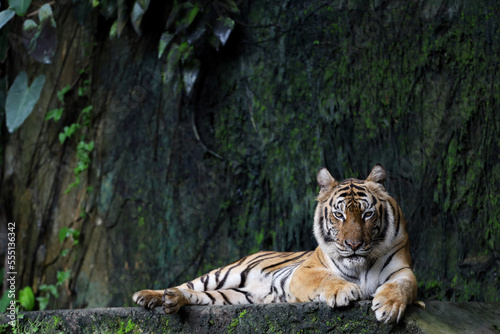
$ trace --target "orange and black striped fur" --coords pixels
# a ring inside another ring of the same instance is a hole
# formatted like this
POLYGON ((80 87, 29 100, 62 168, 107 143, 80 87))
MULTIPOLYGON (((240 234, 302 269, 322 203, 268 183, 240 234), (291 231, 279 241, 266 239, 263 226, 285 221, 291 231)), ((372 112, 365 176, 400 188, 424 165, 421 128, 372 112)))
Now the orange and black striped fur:
POLYGON ((314 220, 314 233, 319 245, 315 251, 281 253, 277 252, 259 252, 176 287, 163 290, 142 290, 133 295, 134 302, 143 307, 150 309, 161 305, 166 313, 176 313, 183 305, 210 305, 322 301, 333 307, 347 306, 351 301, 373 298, 372 307, 378 320, 385 322, 400 321, 407 305, 416 299, 417 282, 411 268, 410 250, 405 220, 398 204, 384 189, 385 171, 381 165, 376 165, 366 180, 348 179, 338 183, 325 168, 320 170, 317 177, 320 188, 314 220))

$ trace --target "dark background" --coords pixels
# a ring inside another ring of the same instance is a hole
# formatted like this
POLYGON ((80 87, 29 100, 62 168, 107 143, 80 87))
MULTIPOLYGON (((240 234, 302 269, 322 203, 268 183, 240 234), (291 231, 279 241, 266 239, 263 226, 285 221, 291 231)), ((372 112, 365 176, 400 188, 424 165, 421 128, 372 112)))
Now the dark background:
POLYGON ((41 284, 55 284, 58 271, 72 270, 57 299, 51 297, 50 308, 130 306, 132 292, 144 288, 166 288, 259 250, 297 251, 315 249, 312 222, 317 191, 316 172, 325 165, 336 179, 365 178, 375 163, 382 163, 387 171, 386 187, 402 208, 408 223, 414 269, 419 283, 419 298, 464 301, 500 301, 500 207, 500 117, 499 110, 500 4, 493 0, 476 1, 427 0, 413 1, 279 1, 251 0, 177 1, 151 0, 140 25, 130 15, 135 1, 102 1, 96 8, 84 0, 56 2, 53 6, 58 45, 51 65, 37 63, 14 37, 21 35, 22 18, 17 18, 1 30, 11 43, 3 46, 0 76, 1 123, 1 220, 17 222, 17 288, 31 286, 38 297, 41 284), (21 70, 27 71, 30 82, 41 73, 48 79, 33 113, 15 133, 7 133, 3 107, 7 90, 21 70), (77 146, 81 141, 94 143, 89 168, 79 174, 81 182, 66 195, 65 191, 75 179, 74 168, 81 159, 77 146), (63 106, 55 94, 69 84, 60 121, 44 120, 49 109, 63 106), (76 123, 82 127, 62 145, 57 137, 64 127, 76 123), (64 227, 80 232, 61 241, 59 235, 64 227), (85 122, 81 111, 91 104, 90 118, 85 122), (165 52, 158 58, 159 39, 166 42, 165 52), (117 26, 121 36, 109 36, 117 26), (221 43, 223 33, 230 33, 226 43, 221 43))

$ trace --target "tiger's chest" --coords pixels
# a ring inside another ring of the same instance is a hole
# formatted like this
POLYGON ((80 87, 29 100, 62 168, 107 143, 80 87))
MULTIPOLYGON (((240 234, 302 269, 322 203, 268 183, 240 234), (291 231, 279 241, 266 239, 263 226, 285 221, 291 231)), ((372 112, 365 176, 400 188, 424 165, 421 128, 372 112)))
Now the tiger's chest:
POLYGON ((362 299, 371 299, 374 295, 377 289, 383 284, 389 268, 388 268, 387 264, 390 259, 390 255, 384 255, 382 257, 368 261, 363 266, 349 266, 344 263, 336 261, 331 261, 331 269, 334 274, 349 282, 357 284, 360 288, 363 294, 362 299))

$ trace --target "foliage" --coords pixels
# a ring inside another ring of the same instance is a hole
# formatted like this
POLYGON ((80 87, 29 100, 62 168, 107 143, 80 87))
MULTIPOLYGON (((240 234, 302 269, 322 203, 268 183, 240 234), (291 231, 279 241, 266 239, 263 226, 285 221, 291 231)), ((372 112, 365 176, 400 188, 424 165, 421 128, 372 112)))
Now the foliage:
POLYGON ((24 314, 22 314, 21 309, 22 311, 22 306, 20 306, 18 302, 17 303, 16 301, 14 315, 15 313, 15 320, 8 323, 0 326, 0 330, 1 332, 6 331, 10 328, 11 329, 13 334, 20 334, 25 333, 27 332, 23 326, 21 326, 21 322, 24 318, 24 314))
MULTIPOLYGON (((31 18, 23 21, 23 36, 21 41, 25 46, 30 56, 37 61, 43 63, 47 64, 51 63, 57 47, 56 26, 51 5, 50 3, 45 3, 35 11, 26 16, 33 17, 34 14, 38 14, 38 22, 31 18)), ((32 0, 10 0, 8 9, 0 12, 0 30, 16 15, 24 16, 30 7, 32 0)))
POLYGON ((31 287, 27 286, 19 291, 19 302, 22 307, 26 310, 29 311, 33 309, 35 305, 35 299, 33 291, 31 287))
POLYGON ((24 334, 25 333, 38 333, 36 332, 45 333, 52 333, 54 328, 57 327, 58 317, 54 317, 54 325, 49 328, 45 325, 38 318, 34 320, 30 319, 25 319, 25 315, 23 313, 23 308, 18 301, 15 305, 14 315, 15 320, 0 325, 0 333, 24 334))
POLYGON ((0 13, 0 29, 11 19, 15 16, 16 12, 14 10, 9 8, 1 12, 0 13))
POLYGON ((130 318, 126 324, 124 322, 120 322, 120 325, 117 332, 118 334, 122 334, 131 332, 135 329, 137 325, 133 323, 131 319, 130 318))
POLYGON ((72 237, 73 241, 73 244, 76 245, 79 243, 79 237, 80 233, 79 230, 71 228, 65 227, 64 227, 60 229, 59 234, 59 240, 62 244, 67 238, 72 237))
MULTIPOLYGON (((82 132, 80 139, 76 147, 77 166, 73 169, 75 176, 75 181, 69 185, 65 192, 67 194, 74 188, 81 184, 81 180, 80 175, 86 170, 88 169, 91 161, 90 154, 94 148, 94 142, 92 141, 86 142, 84 133, 82 132)), ((67 139, 71 138, 77 131, 91 126, 91 112, 93 108, 91 105, 83 108, 76 122, 64 127, 62 132, 58 136, 61 145, 65 143, 67 139)), ((64 111, 64 107, 49 110, 45 118, 46 121, 52 119, 56 122, 61 118, 64 111)), ((57 92, 57 96, 59 100, 63 105, 65 104, 64 97, 67 92, 71 89, 69 85, 67 85, 57 92)), ((88 92, 89 81, 85 80, 82 86, 78 88, 78 96, 85 96, 88 92)))
POLYGON ((15 11, 17 15, 22 16, 24 16, 26 13, 31 3, 31 0, 9 0, 9 8, 11 8, 15 11))
MULTIPOLYGON (((63 113, 64 109, 64 107, 60 107, 62 108, 57 108, 49 110, 45 118, 46 121, 52 119, 56 122, 60 119, 63 113)), ((71 88, 69 84, 64 87, 64 88, 57 92, 57 98, 58 98, 60 102, 64 104, 64 96, 70 89, 71 88)), ((65 137, 62 142, 63 143, 65 139, 65 137)), ((60 140, 61 141, 61 137, 60 140)))
POLYGON ((70 269, 66 271, 57 271, 57 280, 56 284, 48 284, 50 285, 44 284, 40 285, 41 296, 37 297, 36 299, 39 303, 39 309, 44 311, 48 305, 51 295, 58 299, 59 296, 58 287, 64 284, 70 277, 71 273, 70 269))
POLYGON ((9 0, 9 8, 1 12, 0 13, 0 29, 11 20, 14 16, 16 14, 19 16, 24 16, 29 7, 31 3, 31 0, 9 0))
POLYGON ((5 106, 6 112, 7 127, 8 127, 10 133, 14 132, 25 120, 32 112, 35 105, 39 98, 45 82, 45 76, 43 75, 38 76, 33 82, 31 86, 28 86, 28 78, 26 72, 22 71, 16 78, 8 92, 5 106))
POLYGON ((229 326, 228 327, 228 333, 232 333, 236 331, 236 329, 240 323, 240 322, 245 316, 248 313, 247 310, 241 311, 237 318, 232 319, 232 320, 229 326))

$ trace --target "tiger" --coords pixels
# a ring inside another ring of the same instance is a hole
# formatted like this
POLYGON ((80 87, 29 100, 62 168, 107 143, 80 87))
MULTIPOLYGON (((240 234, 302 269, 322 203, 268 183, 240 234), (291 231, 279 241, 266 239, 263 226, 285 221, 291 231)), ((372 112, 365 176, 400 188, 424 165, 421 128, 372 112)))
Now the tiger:
POLYGON ((313 223, 313 232, 318 244, 314 251, 289 252, 261 251, 175 287, 162 290, 142 290, 135 293, 132 298, 137 305, 147 309, 162 306, 166 314, 176 313, 183 305, 215 305, 314 302, 324 302, 332 308, 343 307, 357 300, 373 299, 371 307, 378 321, 386 323, 400 322, 407 306, 416 300, 417 283, 411 264, 409 240, 402 211, 398 204, 386 191, 383 185, 386 177, 385 170, 381 164, 376 164, 365 180, 349 178, 341 182, 336 181, 326 168, 319 169, 317 180, 320 188, 313 223))

